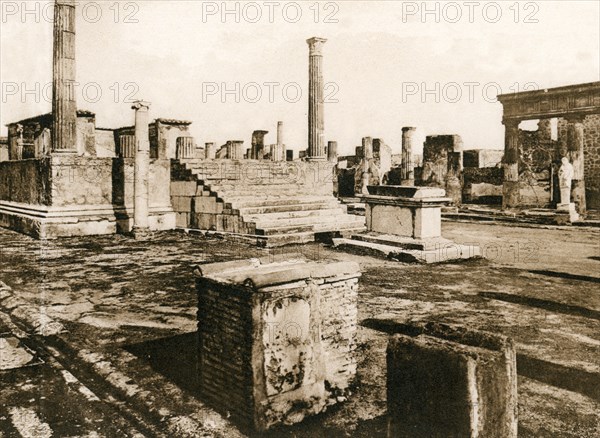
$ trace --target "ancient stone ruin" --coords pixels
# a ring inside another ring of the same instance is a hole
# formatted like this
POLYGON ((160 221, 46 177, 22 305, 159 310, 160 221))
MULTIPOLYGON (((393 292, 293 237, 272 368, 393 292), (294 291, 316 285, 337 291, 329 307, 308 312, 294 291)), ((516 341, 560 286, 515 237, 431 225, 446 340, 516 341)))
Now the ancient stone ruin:
POLYGON ((243 425, 262 431, 277 425, 298 423, 306 416, 315 414, 345 398, 356 371, 356 340, 359 267, 354 262, 324 263, 297 261, 263 264, 258 260, 238 261, 197 266, 199 360, 199 372, 202 395, 217 408, 230 413, 243 425))

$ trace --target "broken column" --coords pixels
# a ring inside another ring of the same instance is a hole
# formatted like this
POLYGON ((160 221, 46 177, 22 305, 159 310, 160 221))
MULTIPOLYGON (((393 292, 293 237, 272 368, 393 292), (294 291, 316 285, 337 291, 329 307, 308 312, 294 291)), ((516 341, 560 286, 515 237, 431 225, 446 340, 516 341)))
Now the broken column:
POLYGON ((17 133, 16 148, 16 155, 15 160, 22 160, 23 158, 23 144, 24 140, 23 139, 23 133, 24 129, 22 125, 21 124, 17 124, 16 133, 17 133))
POLYGON ((195 145, 193 137, 178 137, 176 140, 176 159, 190 159, 194 158, 195 152, 195 145))
POLYGON ((53 84, 52 113, 53 117, 52 138, 52 153, 77 153, 77 110, 74 87, 76 71, 75 56, 75 38, 76 4, 75 0, 56 0, 54 7, 53 66, 53 84))
POLYGON ((259 160, 263 160, 265 153, 264 142, 264 138, 268 131, 261 130, 257 130, 253 132, 252 137, 251 150, 251 154, 249 158, 259 160))
POLYGON ((438 324, 400 324, 395 328, 388 323, 387 331, 399 332, 389 339, 387 351, 387 377, 388 437, 404 436, 416 438, 442 437, 489 438, 517 438, 518 422, 516 353, 513 341, 504 336, 438 324))
POLYGON ((586 210, 585 182, 584 173, 584 126, 583 122, 585 118, 584 114, 579 116, 569 116, 567 119, 568 126, 567 131, 567 145, 570 161, 573 166, 573 175, 571 193, 571 198, 575 206, 577 213, 581 214, 585 214, 586 210))
POLYGON ((136 142, 135 135, 124 134, 119 136, 119 146, 120 152, 119 154, 121 158, 135 158, 136 142))
POLYGON ((401 185, 414 186, 414 166, 412 154, 412 144, 413 138, 416 128, 412 127, 404 127, 402 130, 402 156, 401 179, 401 185))
POLYGON ((209 142, 205 144, 205 159, 215 159, 216 157, 216 148, 215 143, 209 142))
POLYGON ((139 232, 142 233, 149 228, 148 218, 149 214, 149 203, 148 199, 149 193, 149 153, 150 149, 148 123, 148 112, 150 103, 141 101, 137 101, 132 107, 135 111, 135 135, 136 149, 135 153, 134 206, 134 220, 133 233, 139 232))
POLYGON ((234 160, 244 160, 244 154, 243 141, 227 141, 227 158, 234 160))
POLYGON ((505 150, 503 160, 504 179, 503 186, 503 200, 502 205, 503 209, 518 207, 520 203, 519 172, 519 120, 504 120, 505 130, 505 150))
POLYGON ((309 47, 309 91, 308 144, 307 159, 312 160, 326 160, 324 136, 324 86, 322 66, 323 57, 322 52, 322 47, 327 40, 315 37, 307 40, 309 47))
POLYGON ((355 262, 321 263, 299 261, 265 264, 256 259, 197 266, 199 360, 199 382, 202 396, 218 410, 230 413, 235 420, 260 432, 281 424, 290 424, 302 421, 305 416, 316 414, 344 399, 356 372, 356 339, 359 266, 355 262))
POLYGON ((327 157, 329 162, 336 163, 338 162, 338 145, 336 141, 330 141, 328 142, 327 153, 327 157))

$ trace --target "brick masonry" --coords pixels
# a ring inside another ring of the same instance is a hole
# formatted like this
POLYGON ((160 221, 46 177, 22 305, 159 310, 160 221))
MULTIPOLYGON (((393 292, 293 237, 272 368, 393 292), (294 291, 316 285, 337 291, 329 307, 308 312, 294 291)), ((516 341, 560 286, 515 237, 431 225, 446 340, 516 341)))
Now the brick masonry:
POLYGON ((357 306, 359 267, 354 263, 321 264, 317 263, 289 262, 261 265, 257 259, 201 266, 197 270, 199 352, 199 373, 202 396, 221 412, 229 412, 240 425, 262 431, 277 425, 297 423, 306 416, 323 411, 326 407, 344 399, 356 371, 356 348, 357 306))

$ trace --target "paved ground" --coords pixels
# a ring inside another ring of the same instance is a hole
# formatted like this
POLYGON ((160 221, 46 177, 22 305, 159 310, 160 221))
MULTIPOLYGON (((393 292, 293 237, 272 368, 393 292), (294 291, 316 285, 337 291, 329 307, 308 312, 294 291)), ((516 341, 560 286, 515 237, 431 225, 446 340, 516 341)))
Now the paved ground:
MULTIPOLYGON (((196 397, 195 362, 195 294, 191 267, 196 263, 266 255, 265 250, 174 233, 161 234, 148 243, 120 237, 79 238, 43 243, 0 229, 0 278, 13 290, 0 287, 0 358, 12 357, 0 361, 0 436, 168 436, 236 436, 240 431, 196 397), (53 320, 61 323, 62 328, 48 323, 53 320)), ((520 437, 600 437, 600 234, 599 230, 562 228, 548 229, 444 222, 444 235, 461 243, 480 243, 489 260, 452 264, 416 266, 334 251, 315 244, 267 253, 273 260, 297 256, 322 259, 357 260, 362 268, 359 314, 360 321, 385 314, 408 320, 434 320, 507 334, 516 339, 518 349, 520 437)), ((275 432, 272 436, 385 436, 385 334, 361 326, 359 373, 353 396, 346 403, 289 430, 275 432)))

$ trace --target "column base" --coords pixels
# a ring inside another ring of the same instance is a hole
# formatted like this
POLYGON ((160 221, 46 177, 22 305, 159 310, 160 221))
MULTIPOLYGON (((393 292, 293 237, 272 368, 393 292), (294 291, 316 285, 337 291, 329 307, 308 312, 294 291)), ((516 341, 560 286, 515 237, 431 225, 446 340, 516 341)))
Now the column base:
POLYGON ((502 208, 505 209, 519 207, 520 205, 520 185, 518 181, 504 181, 503 186, 503 193, 502 208))
POLYGON ((146 227, 142 228, 135 227, 130 231, 130 236, 134 238, 136 240, 148 240, 152 238, 155 234, 155 232, 146 227))
POLYGON ((567 204, 558 204, 557 209, 557 223, 559 224, 572 223, 580 220, 580 216, 577 212, 575 203, 571 203, 567 204))

